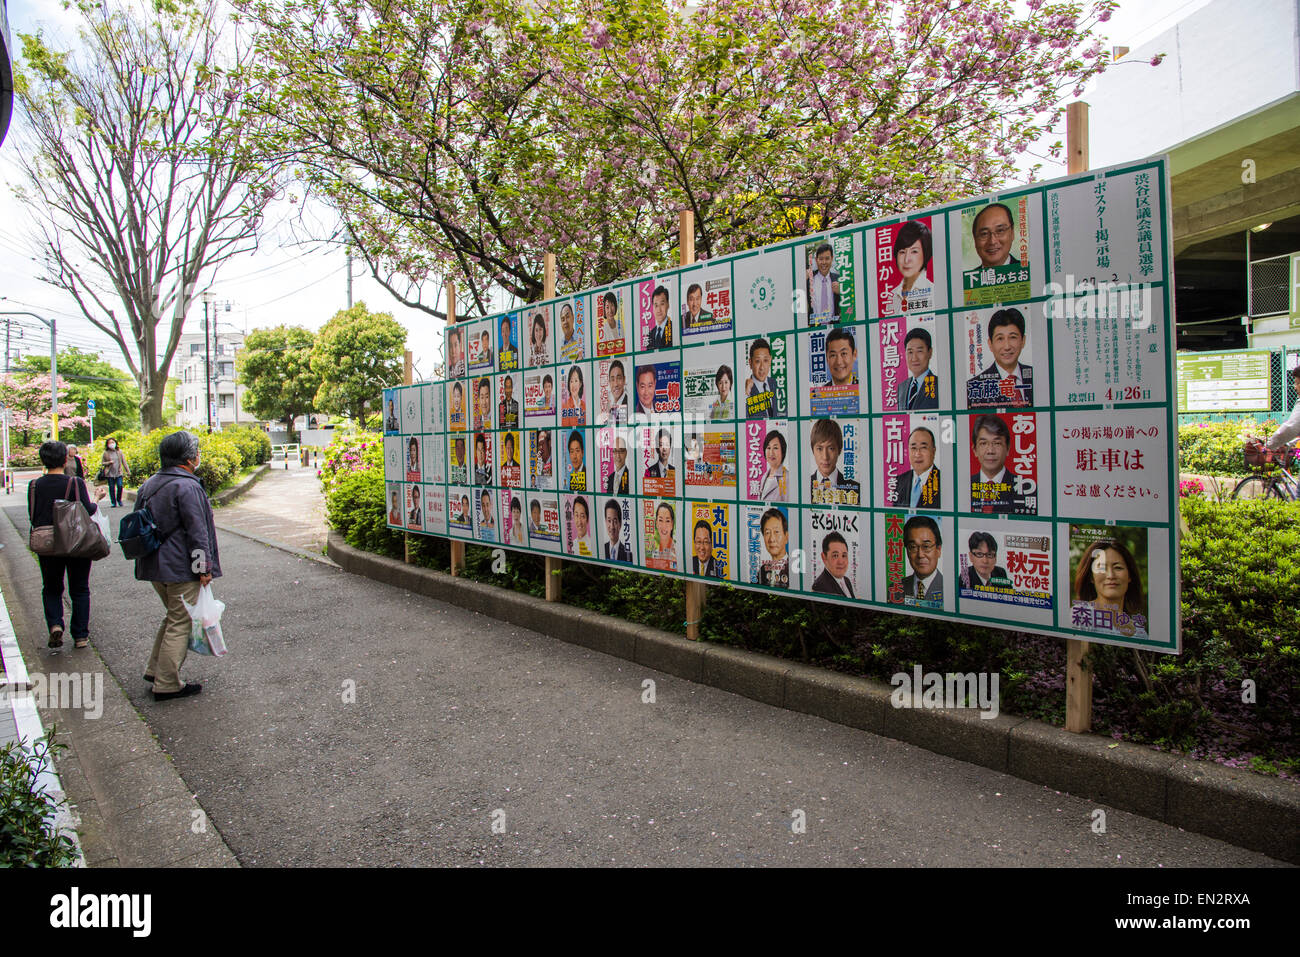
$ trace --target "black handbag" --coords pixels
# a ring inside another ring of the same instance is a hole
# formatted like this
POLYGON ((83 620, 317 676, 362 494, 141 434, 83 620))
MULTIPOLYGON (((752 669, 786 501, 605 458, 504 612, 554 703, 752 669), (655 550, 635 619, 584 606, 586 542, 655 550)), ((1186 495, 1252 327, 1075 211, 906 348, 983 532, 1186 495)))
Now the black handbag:
POLYGON ((111 551, 110 545, 79 499, 79 484, 75 476, 69 476, 64 498, 56 500, 53 505, 53 535, 54 555, 76 558, 88 558, 98 560, 107 557, 111 551), (71 501, 67 497, 70 491, 72 495, 71 501))

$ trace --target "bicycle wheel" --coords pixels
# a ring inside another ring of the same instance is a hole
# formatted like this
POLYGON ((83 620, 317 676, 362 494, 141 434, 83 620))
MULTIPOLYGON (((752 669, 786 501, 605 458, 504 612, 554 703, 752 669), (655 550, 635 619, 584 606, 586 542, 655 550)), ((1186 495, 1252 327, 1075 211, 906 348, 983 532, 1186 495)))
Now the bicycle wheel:
POLYGON ((1271 480, 1259 475, 1255 475, 1243 479, 1235 488, 1231 496, 1232 500, 1261 498, 1270 494, 1281 497, 1271 480))

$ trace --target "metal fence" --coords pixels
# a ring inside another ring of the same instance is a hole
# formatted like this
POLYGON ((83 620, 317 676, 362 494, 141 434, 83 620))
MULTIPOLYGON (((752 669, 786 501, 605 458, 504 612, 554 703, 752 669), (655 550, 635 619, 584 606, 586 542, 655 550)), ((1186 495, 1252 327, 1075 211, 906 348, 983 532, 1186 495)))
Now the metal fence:
POLYGON ((1246 419, 1261 421, 1269 419, 1282 420, 1288 417, 1300 397, 1293 385, 1293 378, 1288 372, 1288 354, 1294 364, 1300 357, 1300 350, 1283 348, 1271 351, 1270 366, 1270 411, 1209 413, 1205 412, 1178 413, 1179 424, 1207 421, 1232 421, 1246 419))

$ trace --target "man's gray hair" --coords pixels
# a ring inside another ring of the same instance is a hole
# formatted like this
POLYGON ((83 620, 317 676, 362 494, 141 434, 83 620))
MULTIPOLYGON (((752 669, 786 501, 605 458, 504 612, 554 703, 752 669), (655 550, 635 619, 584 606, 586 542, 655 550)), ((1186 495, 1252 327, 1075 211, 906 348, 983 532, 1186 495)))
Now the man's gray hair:
POLYGON ((197 436, 185 430, 181 430, 165 436, 158 447, 161 466, 166 467, 183 465, 199 456, 199 444, 197 436))

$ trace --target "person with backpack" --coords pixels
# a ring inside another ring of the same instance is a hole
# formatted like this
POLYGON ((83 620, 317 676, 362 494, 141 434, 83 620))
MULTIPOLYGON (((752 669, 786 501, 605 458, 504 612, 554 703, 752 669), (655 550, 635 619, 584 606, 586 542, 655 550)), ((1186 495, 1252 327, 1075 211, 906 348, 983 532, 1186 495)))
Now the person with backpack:
MULTIPOLYGON (((39 554, 38 559, 42 577, 42 600, 48 631, 48 648, 62 647, 65 628, 63 599, 65 574, 72 607, 71 632, 76 648, 86 648, 89 643, 89 622, 90 600, 89 580, 92 558, 39 554)), ((98 507, 96 503, 106 495, 106 489, 96 488, 93 499, 83 480, 72 474, 67 445, 57 440, 43 442, 38 453, 47 473, 30 482, 28 490, 29 518, 33 528, 53 525, 55 500, 79 501, 90 515, 94 515, 98 507)))
POLYGON ((155 701, 188 696, 201 692, 200 682, 182 682, 179 672, 187 655, 192 621, 184 603, 195 604, 201 587, 221 576, 216 532, 212 508, 196 472, 200 462, 198 438, 184 429, 164 437, 159 446, 161 469, 144 483, 137 494, 135 511, 123 519, 123 529, 119 537, 128 556, 127 543, 136 537, 132 533, 142 524, 140 513, 146 509, 152 524, 147 533, 156 536, 158 546, 136 558, 135 579, 150 582, 164 605, 165 615, 157 633, 143 680, 152 683, 155 701))

